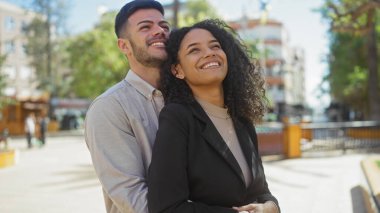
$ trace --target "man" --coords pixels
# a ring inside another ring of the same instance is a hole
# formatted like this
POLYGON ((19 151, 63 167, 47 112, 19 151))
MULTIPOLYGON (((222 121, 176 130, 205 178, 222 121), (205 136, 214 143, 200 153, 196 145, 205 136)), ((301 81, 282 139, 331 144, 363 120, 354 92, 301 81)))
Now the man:
POLYGON ((34 113, 29 113, 25 120, 25 127, 24 125, 26 135, 27 143, 29 149, 32 148, 34 136, 35 135, 36 123, 34 113))
POLYGON ((95 169, 103 188, 107 212, 131 212, 144 213, 148 212, 146 199, 147 191, 146 177, 151 158, 151 151, 158 125, 158 115, 163 105, 163 98, 161 92, 157 90, 159 78, 159 68, 167 56, 165 49, 165 44, 169 34, 169 24, 164 19, 164 13, 162 5, 158 1, 140 0, 135 0, 122 7, 115 19, 115 31, 118 38, 118 47, 127 57, 130 65, 130 69, 125 79, 115 85, 100 96, 92 103, 86 115, 85 128, 86 142, 90 151, 95 169))

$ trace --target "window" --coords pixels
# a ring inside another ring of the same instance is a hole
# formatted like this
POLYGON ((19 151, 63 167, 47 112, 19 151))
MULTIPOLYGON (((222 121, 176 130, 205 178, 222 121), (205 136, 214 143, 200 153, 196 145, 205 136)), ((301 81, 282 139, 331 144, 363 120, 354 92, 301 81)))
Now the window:
POLYGON ((32 71, 29 67, 23 66, 22 66, 20 70, 20 78, 23 79, 29 79, 32 75, 32 71))
POLYGON ((16 25, 15 21, 13 17, 7 16, 6 18, 5 16, 4 22, 5 28, 7 31, 11 31, 15 29, 15 25, 16 25))
POLYGON ((4 95, 7 96, 12 96, 16 95, 16 88, 14 87, 8 87, 4 89, 4 95))
POLYGON ((6 41, 4 45, 5 51, 6 54, 10 54, 15 52, 15 44, 13 40, 9 40, 11 41, 6 41))
POLYGON ((27 55, 28 51, 27 53, 28 48, 26 43, 22 44, 22 54, 27 55))
POLYGON ((21 26, 21 30, 25 35, 27 32, 27 30, 28 26, 26 22, 24 21, 22 21, 21 26))
POLYGON ((7 78, 11 80, 15 80, 16 78, 16 67, 12 66, 5 66, 4 69, 4 73, 7 77, 7 78))

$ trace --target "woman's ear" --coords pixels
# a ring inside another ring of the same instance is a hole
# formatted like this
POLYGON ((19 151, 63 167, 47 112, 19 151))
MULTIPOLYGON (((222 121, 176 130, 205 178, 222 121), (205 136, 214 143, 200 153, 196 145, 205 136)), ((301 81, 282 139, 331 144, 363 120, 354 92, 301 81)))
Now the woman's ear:
POLYGON ((171 67, 171 71, 174 76, 179 79, 184 79, 184 74, 181 68, 180 64, 175 64, 177 65, 172 65, 171 67))

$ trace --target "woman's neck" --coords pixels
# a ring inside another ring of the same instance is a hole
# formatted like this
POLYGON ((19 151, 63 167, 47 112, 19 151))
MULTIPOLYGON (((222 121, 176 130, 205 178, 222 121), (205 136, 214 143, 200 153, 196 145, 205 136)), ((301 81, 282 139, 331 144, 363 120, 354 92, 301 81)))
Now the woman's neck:
POLYGON ((222 107, 225 107, 224 102, 224 94, 222 86, 218 88, 195 88, 191 88, 193 93, 195 97, 208 102, 214 105, 222 107))

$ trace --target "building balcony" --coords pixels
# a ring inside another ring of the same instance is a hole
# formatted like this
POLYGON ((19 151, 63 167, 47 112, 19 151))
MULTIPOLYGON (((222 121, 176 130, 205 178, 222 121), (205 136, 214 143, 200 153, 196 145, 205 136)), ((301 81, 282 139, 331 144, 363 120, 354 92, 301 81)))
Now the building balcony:
POLYGON ((284 79, 282 77, 278 76, 266 76, 265 79, 266 83, 270 86, 279 85, 284 85, 284 79))

